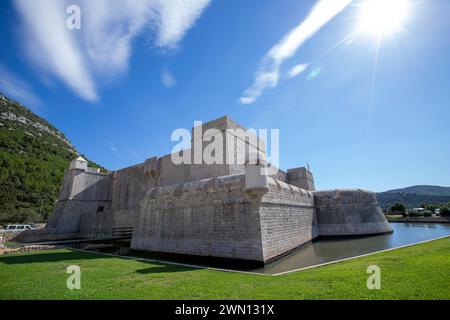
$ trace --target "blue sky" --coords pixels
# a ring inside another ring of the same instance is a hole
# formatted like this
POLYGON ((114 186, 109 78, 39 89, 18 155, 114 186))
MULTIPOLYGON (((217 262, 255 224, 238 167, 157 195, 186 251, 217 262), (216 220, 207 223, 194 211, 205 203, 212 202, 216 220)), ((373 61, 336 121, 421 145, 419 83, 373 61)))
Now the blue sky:
MULTIPOLYGON (((355 187, 378 191, 418 184, 449 185, 450 177, 450 2, 446 0, 408 1, 408 13, 399 30, 379 36, 361 29, 360 19, 365 1, 339 0, 343 8, 336 7, 322 23, 313 24, 314 32, 296 44, 291 52, 283 52, 283 41, 321 5, 329 5, 334 1, 262 0, 230 1, 188 0, 182 5, 173 0, 98 1, 65 1, 45 0, 39 1, 16 0, 0 2, 0 90, 22 102, 64 132, 81 153, 111 170, 141 162, 150 157, 168 154, 175 144, 169 138, 175 128, 191 128, 194 120, 208 121, 227 114, 247 128, 280 128, 280 166, 284 169, 310 164, 319 189, 355 187), (65 29, 66 6, 77 3, 81 9, 81 30, 65 29), (258 80, 258 74, 271 76, 258 80), (294 66, 299 73, 292 77, 294 66)), ((311 25, 297 29, 300 34, 311 25)))

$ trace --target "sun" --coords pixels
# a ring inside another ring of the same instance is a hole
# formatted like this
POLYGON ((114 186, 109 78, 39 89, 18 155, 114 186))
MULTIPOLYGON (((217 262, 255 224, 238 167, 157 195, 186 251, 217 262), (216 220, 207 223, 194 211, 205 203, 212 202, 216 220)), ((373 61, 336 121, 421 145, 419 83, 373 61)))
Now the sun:
POLYGON ((393 34, 402 29, 404 23, 408 15, 409 9, 408 0, 365 0, 360 7, 360 13, 358 21, 358 28, 361 32, 380 36, 386 34, 393 34))

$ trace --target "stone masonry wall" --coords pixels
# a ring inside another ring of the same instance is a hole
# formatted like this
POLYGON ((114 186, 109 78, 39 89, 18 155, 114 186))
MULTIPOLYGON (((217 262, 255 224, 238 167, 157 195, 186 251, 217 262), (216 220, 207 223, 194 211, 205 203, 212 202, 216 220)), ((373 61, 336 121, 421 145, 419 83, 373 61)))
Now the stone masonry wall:
POLYGON ((205 256, 210 256, 262 261, 262 254, 261 235, 258 204, 247 197, 244 191, 245 182, 243 175, 207 179, 200 181, 151 189, 141 203, 141 209, 136 222, 131 245, 131 249, 205 256))
POLYGON ((140 164, 135 166, 116 171, 113 176, 112 194, 111 215, 112 224, 113 228, 129 228, 133 227, 136 215, 139 209, 139 204, 145 192, 145 186, 148 181, 148 177, 145 175, 144 168, 144 164, 140 164))
POLYGON ((46 228, 55 228, 59 234, 78 234, 80 231, 81 216, 85 214, 95 214, 99 207, 104 207, 105 211, 109 209, 111 200, 111 188, 112 180, 110 175, 95 173, 89 173, 78 170, 69 170, 66 174, 58 203, 54 212, 50 218, 46 228), (67 184, 71 188, 65 188, 67 184))
POLYGON ((315 222, 315 211, 313 194, 307 191, 274 179, 269 179, 269 192, 262 197, 260 209, 263 250, 264 260, 268 261, 294 249, 310 241, 317 235, 315 222))
POLYGON ((391 228, 378 204, 375 193, 363 190, 357 189, 355 190, 341 190, 323 191, 315 192, 314 196, 317 209, 317 214, 319 229, 319 235, 324 236, 339 236, 375 234, 393 232, 391 228))

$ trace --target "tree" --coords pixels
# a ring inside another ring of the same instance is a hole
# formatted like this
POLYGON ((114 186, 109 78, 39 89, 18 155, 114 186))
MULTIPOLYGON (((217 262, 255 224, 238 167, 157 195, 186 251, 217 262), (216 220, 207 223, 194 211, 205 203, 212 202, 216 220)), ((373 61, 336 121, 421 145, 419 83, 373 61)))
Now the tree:
POLYGON ((399 203, 397 203, 390 207, 391 212, 395 213, 399 213, 404 214, 406 209, 404 205, 399 203))
POLYGON ((450 216, 450 209, 447 207, 442 207, 440 211, 440 215, 444 217, 446 217, 450 216))
POLYGON ((440 208, 442 206, 438 205, 432 204, 434 205, 429 205, 428 208, 428 210, 432 211, 434 213, 436 209, 440 208))

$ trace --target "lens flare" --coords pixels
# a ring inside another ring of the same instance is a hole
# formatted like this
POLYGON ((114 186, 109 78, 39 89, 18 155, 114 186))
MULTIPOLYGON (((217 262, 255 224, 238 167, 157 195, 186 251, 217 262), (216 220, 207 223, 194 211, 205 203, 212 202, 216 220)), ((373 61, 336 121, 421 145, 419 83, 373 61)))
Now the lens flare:
POLYGON ((367 0, 361 5, 360 10, 361 10, 358 24, 361 31, 365 33, 376 34, 374 35, 390 34, 394 33, 403 27, 403 25, 408 15, 409 9, 408 0, 367 0))

